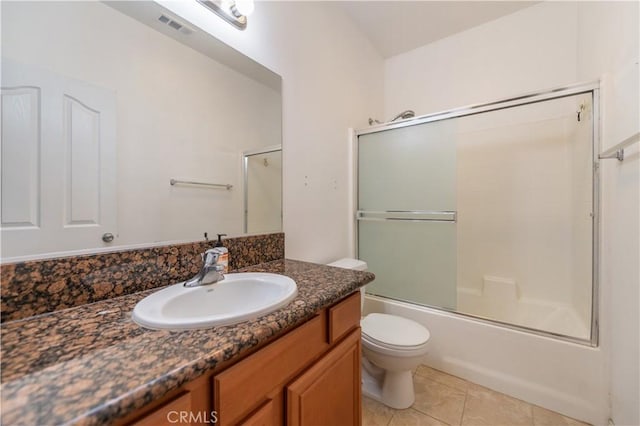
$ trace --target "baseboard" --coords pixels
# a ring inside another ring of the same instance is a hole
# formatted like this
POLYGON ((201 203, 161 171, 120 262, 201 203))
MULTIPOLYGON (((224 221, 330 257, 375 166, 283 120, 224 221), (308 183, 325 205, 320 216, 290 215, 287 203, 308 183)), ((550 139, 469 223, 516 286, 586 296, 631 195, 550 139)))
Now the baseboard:
POLYGON ((595 402, 590 401, 549 388, 525 381, 493 370, 485 369, 451 357, 444 357, 438 360, 429 360, 429 366, 491 389, 556 412, 575 419, 595 425, 607 425, 609 421, 595 402))

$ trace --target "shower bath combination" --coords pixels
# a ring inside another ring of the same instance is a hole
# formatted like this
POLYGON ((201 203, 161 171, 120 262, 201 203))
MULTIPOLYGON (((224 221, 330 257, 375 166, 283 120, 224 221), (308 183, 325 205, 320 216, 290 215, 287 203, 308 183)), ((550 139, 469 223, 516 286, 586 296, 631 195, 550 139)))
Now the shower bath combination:
POLYGON ((357 131, 357 187, 356 240, 358 257, 367 262, 376 279, 366 290, 373 296, 410 303, 416 308, 436 309, 510 328, 592 346, 597 346, 598 193, 596 164, 598 87, 596 83, 576 86, 463 108, 414 118, 413 111, 405 111, 386 124, 370 120, 381 125, 357 131), (400 123, 390 123, 407 117, 415 119, 400 123), (545 176, 540 176, 540 163, 545 165, 545 176), (388 252, 388 247, 395 247, 393 255, 388 252))
MULTIPOLYGON (((387 122, 385 123, 389 123, 394 122, 398 120, 403 120, 415 117, 415 112, 412 110, 405 110, 387 122)), ((385 124, 376 119, 370 118, 369 117, 368 122, 370 126, 376 124, 385 124)))
POLYGON ((592 403, 602 396, 597 384, 600 378, 590 378, 602 359, 599 342, 600 210, 600 158, 619 158, 617 152, 628 144, 624 141, 600 154, 600 82, 596 81, 547 90, 421 116, 404 121, 362 128, 353 132, 355 178, 354 231, 356 257, 366 262, 377 278, 367 286, 362 315, 378 312, 408 318, 426 327, 434 338, 425 362, 432 367, 574 417, 599 419, 601 408, 592 403))

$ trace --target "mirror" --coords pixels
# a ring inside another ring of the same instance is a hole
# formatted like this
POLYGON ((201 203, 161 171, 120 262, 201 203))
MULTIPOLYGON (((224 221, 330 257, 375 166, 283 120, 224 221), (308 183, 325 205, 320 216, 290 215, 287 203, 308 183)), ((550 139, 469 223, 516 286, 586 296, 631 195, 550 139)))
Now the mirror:
POLYGON ((122 2, 2 2, 2 261, 12 260, 170 242, 202 240, 205 232, 212 239, 216 233, 236 234, 281 231, 281 150, 271 148, 281 146, 281 77, 150 1, 122 2), (266 159, 269 179, 246 179, 245 157, 261 152, 274 158, 266 159), (264 217, 263 221, 247 227, 247 218, 264 217))
POLYGON ((276 207, 282 204, 282 154, 281 145, 250 151, 243 153, 244 186, 245 190, 244 232, 249 234, 271 232, 279 227, 282 222, 282 212, 276 207))

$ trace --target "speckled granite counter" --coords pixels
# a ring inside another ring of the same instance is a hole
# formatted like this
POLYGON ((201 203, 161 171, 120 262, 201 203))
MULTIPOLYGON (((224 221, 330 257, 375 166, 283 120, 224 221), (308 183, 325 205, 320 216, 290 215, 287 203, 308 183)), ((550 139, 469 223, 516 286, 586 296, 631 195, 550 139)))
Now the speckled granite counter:
POLYGON ((374 278, 373 274, 290 260, 279 260, 242 269, 236 272, 267 272, 284 274, 294 279, 298 287, 298 296, 286 307, 254 320, 236 325, 208 329, 173 332, 143 329, 131 321, 131 311, 137 302, 157 289, 151 290, 3 324, 0 328, 2 341, 1 379, 2 405, 1 421, 3 425, 106 424, 139 408, 214 368, 222 362, 242 355, 312 317, 314 313, 351 293, 374 278))

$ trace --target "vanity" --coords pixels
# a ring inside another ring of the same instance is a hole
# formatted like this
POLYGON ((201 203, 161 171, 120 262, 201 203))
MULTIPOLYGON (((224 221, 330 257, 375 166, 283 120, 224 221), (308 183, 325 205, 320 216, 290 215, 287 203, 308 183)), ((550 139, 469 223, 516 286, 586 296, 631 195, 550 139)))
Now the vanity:
POLYGON ((238 271, 277 273, 291 277, 298 285, 298 296, 286 306, 271 313, 239 324, 196 330, 174 331, 145 329, 131 321, 131 312, 135 304, 155 290, 149 290, 42 315, 6 322, 2 326, 2 424, 116 424, 121 425, 198 424, 245 425, 276 424, 304 425, 315 424, 360 424, 360 299, 358 288, 374 279, 371 273, 348 270, 292 260, 281 259, 244 268, 238 271))
POLYGON ((163 398, 121 420, 117 424, 154 425, 170 423, 181 415, 193 425, 215 420, 218 424, 269 425, 285 424, 292 425, 356 425, 360 424, 360 296, 357 292, 320 311, 308 321, 240 360, 229 360, 227 368, 222 367, 180 387, 163 398))

